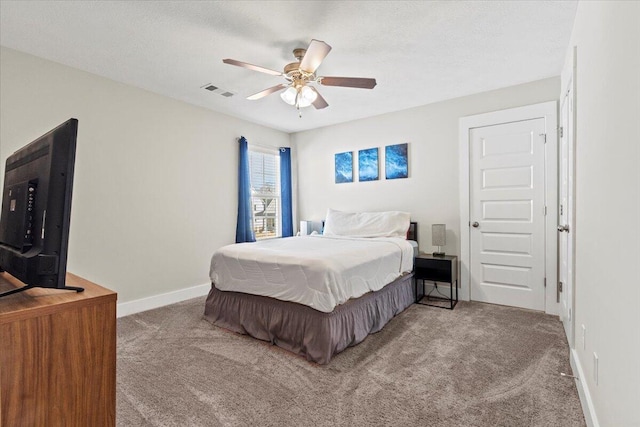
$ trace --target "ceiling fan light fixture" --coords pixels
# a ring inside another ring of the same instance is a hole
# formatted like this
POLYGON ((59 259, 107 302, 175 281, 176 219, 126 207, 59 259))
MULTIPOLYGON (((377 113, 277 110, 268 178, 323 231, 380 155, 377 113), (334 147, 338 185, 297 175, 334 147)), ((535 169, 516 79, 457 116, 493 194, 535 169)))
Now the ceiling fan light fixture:
POLYGON ((311 102, 308 101, 300 98, 298 102, 297 108, 303 108, 307 107, 311 105, 311 102))
POLYGON ((318 95, 317 96, 317 92, 310 87, 306 86, 303 86, 301 90, 300 95, 301 101, 304 100, 304 101, 309 103, 309 104, 313 103, 316 99, 318 95))
POLYGON ((297 89, 292 86, 288 87, 285 91, 281 93, 281 97, 284 102, 290 105, 295 105, 298 94, 297 89))

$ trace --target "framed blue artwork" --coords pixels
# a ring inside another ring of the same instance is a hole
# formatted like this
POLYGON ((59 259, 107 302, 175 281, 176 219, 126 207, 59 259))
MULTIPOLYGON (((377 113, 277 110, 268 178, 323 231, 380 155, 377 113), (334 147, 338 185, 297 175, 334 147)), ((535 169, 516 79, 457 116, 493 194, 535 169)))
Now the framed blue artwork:
POLYGON ((359 177, 359 181, 371 181, 378 180, 379 176, 378 169, 378 148, 370 148, 372 149, 359 150, 358 155, 359 177))
POLYGON ((345 152, 341 153, 335 154, 335 183, 340 183, 353 182, 353 156, 352 152, 345 152))
POLYGON ((385 173, 386 179, 408 178, 408 143, 403 144, 391 145, 385 147, 385 173))

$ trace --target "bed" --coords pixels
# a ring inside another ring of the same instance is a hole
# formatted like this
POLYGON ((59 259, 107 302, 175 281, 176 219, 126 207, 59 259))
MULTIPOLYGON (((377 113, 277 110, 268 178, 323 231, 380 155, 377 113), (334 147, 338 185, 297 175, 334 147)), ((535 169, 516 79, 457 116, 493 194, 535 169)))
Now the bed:
POLYGON ((205 319, 217 326, 269 342, 319 364, 327 364, 334 355, 364 340, 368 335, 379 331, 393 318, 413 303, 415 299, 412 270, 415 247, 410 243, 410 238, 415 238, 417 225, 409 222, 408 214, 400 212, 366 213, 347 213, 329 210, 323 235, 303 236, 231 245, 220 248, 212 257, 210 274, 213 285, 205 303, 205 319))

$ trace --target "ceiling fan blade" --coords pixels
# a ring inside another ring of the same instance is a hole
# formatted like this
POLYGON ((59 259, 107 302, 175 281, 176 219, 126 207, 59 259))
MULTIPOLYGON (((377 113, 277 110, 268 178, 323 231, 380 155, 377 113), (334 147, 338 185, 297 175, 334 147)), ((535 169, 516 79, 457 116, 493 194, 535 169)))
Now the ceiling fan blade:
POLYGON ((300 63, 300 67, 299 68, 309 73, 314 73, 321 63, 331 50, 331 46, 322 41, 312 39, 307 49, 305 54, 300 63))
POLYGON ((316 92, 317 96, 313 103, 311 104, 317 109, 321 109, 325 108, 329 105, 326 101, 315 88, 310 88, 316 92))
POLYGON ((362 78, 340 77, 320 77, 318 79, 320 84, 327 86, 334 86, 347 87, 369 89, 373 89, 377 83, 375 79, 371 78, 362 78))
POLYGON ((249 100, 257 100, 262 98, 273 93, 281 90, 286 88, 287 86, 283 84, 278 84, 280 85, 277 85, 259 92, 248 97, 246 98, 249 100))
POLYGON ((224 63, 241 67, 260 72, 268 74, 277 76, 281 76, 282 72, 277 71, 266 68, 259 66, 236 60, 226 58, 228 59, 223 59, 224 63))

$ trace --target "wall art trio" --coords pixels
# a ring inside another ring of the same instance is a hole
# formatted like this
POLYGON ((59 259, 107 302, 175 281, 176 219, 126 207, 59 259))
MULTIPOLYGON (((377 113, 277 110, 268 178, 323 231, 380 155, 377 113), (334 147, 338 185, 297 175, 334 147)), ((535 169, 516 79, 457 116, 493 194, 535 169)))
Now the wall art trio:
MULTIPOLYGON (((385 177, 387 180, 391 179, 408 178, 408 143, 390 145, 385 147, 385 177)), ((379 161, 378 148, 371 148, 358 151, 358 179, 360 182, 371 181, 379 180, 379 161)), ((353 152, 345 152, 335 154, 335 183, 339 183, 354 182, 353 166, 354 166, 353 152)))

